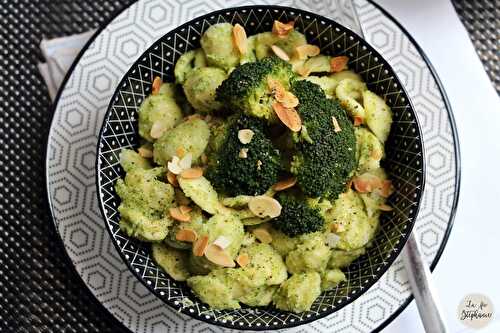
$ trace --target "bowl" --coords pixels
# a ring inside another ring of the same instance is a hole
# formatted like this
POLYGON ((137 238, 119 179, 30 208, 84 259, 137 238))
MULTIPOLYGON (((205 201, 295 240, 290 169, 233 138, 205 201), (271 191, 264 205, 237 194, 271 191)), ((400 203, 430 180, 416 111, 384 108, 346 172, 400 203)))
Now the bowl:
POLYGON ((110 103, 99 135, 96 168, 99 206, 113 242, 123 260, 136 277, 155 295, 176 310, 198 319, 224 327, 249 330, 266 330, 287 328, 307 323, 333 313, 353 301, 371 287, 384 273, 400 253, 411 231, 417 215, 424 186, 424 155, 420 129, 414 109, 406 92, 394 71, 378 52, 358 35, 332 20, 319 15, 290 7, 268 6, 248 6, 221 10, 193 19, 168 33, 148 48, 129 70, 119 84, 110 103), (370 89, 384 98, 393 111, 393 123, 390 136, 385 145, 386 151, 385 168, 393 182, 396 191, 388 200, 395 210, 383 214, 377 235, 368 251, 345 270, 347 281, 317 298, 310 311, 298 314, 278 310, 272 307, 256 308, 246 307, 236 310, 213 310, 194 296, 185 283, 174 281, 152 260, 149 244, 129 237, 120 230, 118 208, 120 200, 114 189, 114 183, 125 174, 119 163, 118 155, 121 149, 140 146, 137 124, 137 112, 142 100, 151 92, 153 76, 161 76, 164 82, 173 82, 174 65, 180 55, 199 46, 201 34, 212 24, 223 22, 240 23, 249 35, 265 31, 270 31, 274 20, 287 21, 296 20, 295 28, 305 34, 310 43, 318 45, 324 54, 349 56, 349 68, 360 74, 370 89))

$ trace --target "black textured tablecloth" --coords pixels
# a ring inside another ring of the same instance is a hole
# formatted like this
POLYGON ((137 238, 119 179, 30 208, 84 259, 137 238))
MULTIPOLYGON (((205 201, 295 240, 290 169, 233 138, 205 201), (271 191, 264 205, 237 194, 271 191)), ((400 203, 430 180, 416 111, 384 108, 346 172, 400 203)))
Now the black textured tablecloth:
MULTIPOLYGON (((38 45, 43 37, 54 37, 83 32, 101 25, 132 0, 101 0, 97 1, 65 0, 0 0, 0 144, 2 150, 0 163, 0 332, 89 332, 104 331, 121 332, 127 331, 90 294, 65 255, 49 214, 44 179, 45 143, 51 116, 51 101, 36 65, 42 60, 38 45)), ((497 33, 500 5, 498 1, 464 1, 456 1, 456 7, 471 35, 488 72, 499 90, 498 37, 497 33)))

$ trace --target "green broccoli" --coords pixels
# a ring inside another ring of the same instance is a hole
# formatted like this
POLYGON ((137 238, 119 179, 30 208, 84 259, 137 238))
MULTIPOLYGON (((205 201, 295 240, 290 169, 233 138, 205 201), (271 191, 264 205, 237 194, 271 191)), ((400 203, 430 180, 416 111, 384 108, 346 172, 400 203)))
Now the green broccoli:
POLYGON ((353 126, 345 111, 335 100, 327 99, 321 87, 306 80, 297 80, 292 83, 292 91, 300 101, 297 110, 303 121, 303 125, 307 131, 308 140, 301 136, 295 136, 295 147, 297 152, 292 159, 290 171, 297 176, 298 184, 307 197, 325 197, 329 199, 336 199, 344 190, 347 182, 356 165, 356 139, 353 126), (335 131, 335 121, 339 124, 340 131, 335 131))
POLYGON ((225 125, 217 128, 217 136, 212 136, 211 151, 209 157, 209 165, 206 176, 218 191, 231 196, 243 194, 252 195, 262 194, 272 185, 278 181, 278 174, 281 168, 279 151, 273 147, 271 142, 264 133, 264 125, 261 120, 242 114, 237 114, 230 117, 225 125), (238 132, 243 129, 249 129, 253 131, 254 135, 249 143, 243 144, 238 137, 238 132))
POLYGON ((295 75, 290 64, 275 56, 262 59, 256 62, 246 63, 235 68, 228 77, 217 89, 216 96, 216 100, 223 103, 226 107, 234 109, 236 111, 242 111, 252 116, 265 119, 270 122, 274 122, 277 118, 272 108, 273 99, 271 90, 268 85, 268 78, 272 78, 278 81, 287 89, 289 89, 291 80, 295 75))
POLYGON ((299 200, 290 194, 282 193, 276 198, 282 206, 282 210, 280 216, 272 220, 271 219, 273 226, 289 236, 293 237, 302 234, 315 232, 323 229, 325 221, 318 206, 310 204, 303 200, 299 200))

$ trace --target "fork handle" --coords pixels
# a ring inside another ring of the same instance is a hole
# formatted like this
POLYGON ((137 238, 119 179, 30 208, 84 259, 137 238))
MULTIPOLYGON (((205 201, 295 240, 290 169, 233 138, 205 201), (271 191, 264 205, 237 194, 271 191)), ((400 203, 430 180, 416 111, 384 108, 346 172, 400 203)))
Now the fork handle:
POLYGON ((420 251, 415 237, 412 232, 403 251, 403 259, 411 287, 425 331, 429 333, 447 333, 446 325, 443 319, 442 310, 438 300, 437 293, 431 279, 431 272, 420 251))

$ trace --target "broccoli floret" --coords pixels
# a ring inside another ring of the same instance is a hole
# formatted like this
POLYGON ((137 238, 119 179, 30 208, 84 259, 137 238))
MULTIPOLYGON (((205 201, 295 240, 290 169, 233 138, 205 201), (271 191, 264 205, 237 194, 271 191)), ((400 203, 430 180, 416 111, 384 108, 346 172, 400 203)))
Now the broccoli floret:
POLYGON ((307 233, 315 232, 323 229, 325 220, 321 214, 320 208, 315 205, 311 205, 306 201, 300 200, 289 194, 283 193, 276 198, 282 206, 281 215, 271 221, 274 227, 291 237, 307 233))
POLYGON ((216 94, 216 100, 223 103, 227 107, 236 111, 242 111, 252 116, 265 119, 270 122, 274 122, 277 119, 272 108, 273 99, 271 90, 268 86, 267 78, 272 78, 278 81, 287 89, 289 89, 291 80, 295 75, 290 64, 277 57, 269 57, 255 62, 246 63, 235 68, 228 77, 218 88, 216 94))
POLYGON ((217 142, 211 144, 211 149, 215 148, 209 155, 209 165, 206 176, 218 191, 231 196, 243 194, 252 195, 262 194, 272 185, 278 181, 278 174, 281 168, 279 151, 273 147, 272 142, 265 136, 263 121, 240 113, 230 117, 224 126, 218 128, 217 135, 211 139, 217 142), (249 143, 243 144, 238 137, 238 132, 243 129, 249 129, 253 131, 254 135, 249 143))
POLYGON ((355 151, 356 147, 356 139, 353 126, 344 109, 335 100, 327 99, 322 89, 317 85, 308 81, 302 80, 293 82, 292 91, 299 100, 297 110, 300 115, 310 140, 296 138, 295 146, 297 153, 292 159, 290 171, 297 176, 298 184, 306 196, 313 197, 325 197, 331 199, 337 198, 344 190, 347 182, 356 165, 355 151), (337 121, 341 130, 336 132, 333 117, 337 121))

